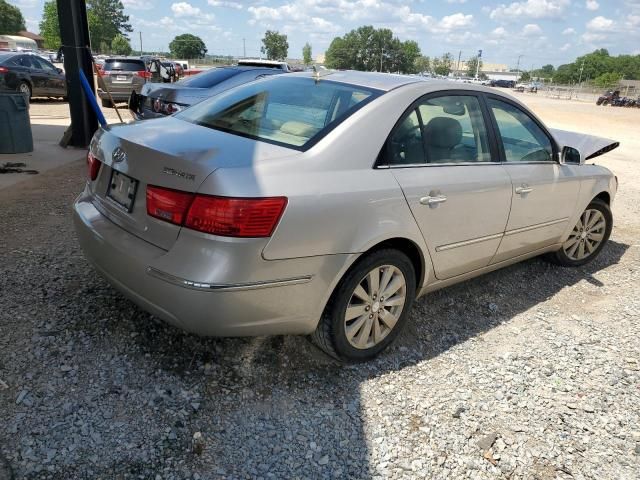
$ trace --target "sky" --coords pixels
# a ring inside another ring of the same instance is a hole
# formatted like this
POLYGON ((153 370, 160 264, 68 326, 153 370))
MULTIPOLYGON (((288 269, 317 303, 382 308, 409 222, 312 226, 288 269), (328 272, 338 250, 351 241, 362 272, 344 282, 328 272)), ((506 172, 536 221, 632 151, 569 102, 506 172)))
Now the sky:
MULTIPOLYGON (((438 56, 445 52, 468 59, 482 49, 484 62, 504 63, 514 68, 520 58, 520 69, 536 68, 549 63, 556 65, 570 62, 580 55, 601 48, 608 48, 611 54, 640 54, 640 0, 524 0, 511 2, 466 0, 162 0, 122 0, 134 30, 130 36, 134 49, 139 49, 139 32, 141 32, 144 50, 167 51, 169 42, 178 34, 192 33, 202 38, 211 54, 242 56, 258 56, 262 37, 266 29, 277 30, 288 35, 290 58, 301 58, 303 45, 308 41, 312 46, 314 56, 325 51, 332 39, 362 25, 390 28, 402 40, 416 40, 425 55, 438 56)), ((7 0, 21 9, 30 31, 38 32, 44 0, 7 0)))

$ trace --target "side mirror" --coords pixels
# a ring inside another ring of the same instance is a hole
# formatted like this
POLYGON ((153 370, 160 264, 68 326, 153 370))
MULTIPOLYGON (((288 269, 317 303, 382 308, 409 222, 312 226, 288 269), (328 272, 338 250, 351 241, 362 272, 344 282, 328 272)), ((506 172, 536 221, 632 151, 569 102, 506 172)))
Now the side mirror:
POLYGON ((562 163, 579 165, 583 163, 582 161, 580 152, 576 149, 572 147, 565 146, 562 151, 562 163))
POLYGON ((63 74, 63 70, 60 68, 56 68, 56 70, 59 74, 63 74))

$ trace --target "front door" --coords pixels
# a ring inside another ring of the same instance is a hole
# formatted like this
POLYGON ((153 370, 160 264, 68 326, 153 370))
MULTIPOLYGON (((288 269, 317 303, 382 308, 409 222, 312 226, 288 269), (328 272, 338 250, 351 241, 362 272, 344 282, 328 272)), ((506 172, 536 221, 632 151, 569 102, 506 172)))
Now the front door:
POLYGON ((497 153, 491 151, 489 137, 479 100, 475 95, 465 94, 428 95, 416 103, 394 130, 387 143, 386 160, 401 187, 429 248, 436 277, 445 279, 487 266, 495 254, 507 223, 511 201, 511 181, 503 166, 493 157, 497 153))
POLYGON ((575 166, 560 164, 556 159, 552 139, 536 120, 516 105, 496 97, 488 97, 487 103, 497 127, 499 144, 505 159, 504 167, 511 178, 513 190, 513 200, 510 214, 504 237, 495 258, 494 263, 558 243, 576 206, 580 185, 579 178, 575 174, 575 166))

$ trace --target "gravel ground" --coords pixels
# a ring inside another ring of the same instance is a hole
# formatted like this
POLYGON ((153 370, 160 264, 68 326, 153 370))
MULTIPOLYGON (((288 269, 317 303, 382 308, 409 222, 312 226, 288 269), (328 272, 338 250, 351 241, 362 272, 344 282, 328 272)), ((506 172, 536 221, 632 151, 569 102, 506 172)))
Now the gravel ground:
POLYGON ((15 478, 87 479, 410 478, 637 479, 640 468, 640 170, 635 157, 640 140, 629 119, 602 120, 604 109, 538 98, 525 98, 549 123, 620 138, 624 145, 603 161, 620 176, 621 189, 614 211, 617 223, 608 246, 593 264, 577 269, 562 269, 537 258, 424 297, 415 305, 409 326, 394 347, 372 363, 343 367, 326 358, 303 338, 202 339, 158 323, 110 288, 85 261, 76 242, 69 214, 71 201, 83 185, 84 165, 77 162, 0 191, 0 480, 15 478))

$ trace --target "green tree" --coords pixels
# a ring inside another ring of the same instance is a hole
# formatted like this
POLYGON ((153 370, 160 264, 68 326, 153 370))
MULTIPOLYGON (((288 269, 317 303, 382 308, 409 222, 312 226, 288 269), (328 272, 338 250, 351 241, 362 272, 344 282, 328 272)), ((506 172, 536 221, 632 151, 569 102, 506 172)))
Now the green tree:
POLYGON ((132 48, 127 38, 120 34, 117 34, 112 41, 111 46, 111 50, 113 54, 120 55, 130 55, 132 51, 132 48))
POLYGON ((343 69, 351 69, 363 71, 384 71, 412 73, 419 71, 416 67, 416 60, 420 55, 420 49, 415 41, 401 42, 389 28, 376 29, 372 26, 363 26, 349 32, 342 37, 334 38, 326 53, 326 63, 330 68, 343 69))
POLYGON ((40 35, 45 39, 45 48, 52 50, 57 50, 61 44, 60 33, 57 9, 57 2, 54 0, 45 2, 41 21, 39 25, 40 31, 40 35))
POLYGON ((466 63, 466 75, 470 77, 476 77, 476 72, 477 70, 479 75, 481 70, 483 66, 483 61, 476 56, 472 56, 466 63), (478 61, 479 63, 479 70, 478 67, 478 61))
POLYGON ((307 42, 304 46, 302 51, 303 55, 303 62, 306 66, 312 63, 312 49, 311 45, 307 42))
POLYGON ((120 0, 87 0, 87 15, 88 19, 91 44, 94 49, 97 47, 102 51, 105 45, 110 46, 116 35, 121 34, 126 37, 133 30, 129 23, 129 16, 124 14, 124 6, 120 0))
POLYGON ((432 62, 433 68, 433 72, 438 75, 444 76, 448 76, 451 71, 453 62, 453 57, 450 53, 446 53, 438 58, 434 58, 432 62))
POLYGON ((289 46, 287 36, 276 31, 266 30, 265 36, 262 40, 263 45, 261 48, 261 52, 266 54, 269 60, 285 60, 288 55, 288 50, 289 46))
POLYGON ((415 70, 419 73, 423 73, 432 71, 431 70, 431 61, 429 57, 427 56, 419 56, 414 62, 415 66, 415 70))
POLYGON ((9 4, 4 0, 0 0, 0 34, 9 34, 7 35, 17 34, 18 32, 26 29, 24 18, 19 8, 9 4))
POLYGON ((169 45, 169 49, 173 58, 192 59, 202 58, 206 55, 207 49, 204 43, 200 37, 190 34, 183 34, 175 37, 169 45))
POLYGON ((531 73, 527 71, 521 71, 519 81, 523 82, 527 82, 531 80, 531 73))
POLYGON ((605 88, 617 86, 622 78, 622 74, 615 72, 610 72, 602 74, 595 79, 594 84, 598 87, 605 88))

